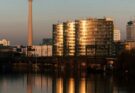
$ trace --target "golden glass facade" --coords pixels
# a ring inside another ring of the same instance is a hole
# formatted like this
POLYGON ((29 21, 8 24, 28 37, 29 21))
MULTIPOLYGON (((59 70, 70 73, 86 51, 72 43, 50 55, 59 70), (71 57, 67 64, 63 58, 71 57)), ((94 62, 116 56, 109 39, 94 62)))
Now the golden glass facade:
POLYGON ((76 37, 77 35, 76 48, 77 56, 83 56, 87 55, 92 56, 107 56, 112 54, 112 47, 111 49, 113 42, 113 22, 112 20, 102 19, 88 19, 84 20, 77 20, 76 23, 76 34, 77 32, 76 37))
MULTIPOLYGON (((63 47, 64 45, 62 52, 63 50, 63 56, 97 56, 108 56, 112 55, 113 48, 112 50, 113 42, 113 31, 114 29, 113 20, 107 18, 101 19, 97 19, 91 18, 89 19, 78 20, 71 22, 67 22, 63 23, 63 47)), ((59 34, 53 34, 54 39, 54 43, 56 41, 55 38, 58 37, 59 34)), ((53 32, 57 33, 56 28, 58 27, 54 28, 53 32)), ((55 48, 55 45, 52 46, 55 48)), ((52 53, 56 53, 55 51, 52 53)))
POLYGON ((57 25, 53 25, 53 55, 58 56, 63 56, 63 24, 55 24, 57 25))
POLYGON ((67 22, 63 23, 64 25, 64 55, 67 56, 74 56, 75 54, 75 22, 67 22))

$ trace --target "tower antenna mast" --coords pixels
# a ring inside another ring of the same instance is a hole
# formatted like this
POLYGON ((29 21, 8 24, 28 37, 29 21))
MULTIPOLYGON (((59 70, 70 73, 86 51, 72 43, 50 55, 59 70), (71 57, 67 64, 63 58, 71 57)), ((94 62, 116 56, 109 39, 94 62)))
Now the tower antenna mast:
POLYGON ((32 19, 32 1, 34 0, 28 0, 28 46, 30 46, 31 47, 33 43, 33 32, 32 19))

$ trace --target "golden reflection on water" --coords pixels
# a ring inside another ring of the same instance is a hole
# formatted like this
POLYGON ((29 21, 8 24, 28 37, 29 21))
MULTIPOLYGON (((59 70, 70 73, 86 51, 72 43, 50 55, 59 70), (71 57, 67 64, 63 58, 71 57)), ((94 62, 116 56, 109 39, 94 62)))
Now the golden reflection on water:
POLYGON ((69 81, 69 86, 68 93, 75 93, 75 82, 73 78, 70 78, 69 81))
POLYGON ((118 81, 117 82, 112 78, 107 76, 97 75, 92 75, 88 77, 76 77, 72 76, 66 77, 53 77, 45 75, 35 74, 28 73, 27 75, 17 76, 19 77, 13 76, 15 77, 10 76, 10 78, 8 77, 4 77, 0 78, 0 93, 135 93, 135 92, 134 88, 135 84, 134 82, 133 85, 127 86, 131 83, 124 83, 125 81, 125 79, 119 83, 120 79, 114 79, 118 81), (122 85, 123 83, 122 87, 120 84, 121 84, 121 82, 123 82, 122 85), (132 92, 131 90, 132 88, 132 92), (120 85, 117 85, 118 84, 120 85))
POLYGON ((63 93, 63 79, 62 78, 58 78, 56 82, 56 93, 63 93))
POLYGON ((85 78, 81 78, 80 83, 79 89, 79 93, 86 93, 86 79, 85 78))

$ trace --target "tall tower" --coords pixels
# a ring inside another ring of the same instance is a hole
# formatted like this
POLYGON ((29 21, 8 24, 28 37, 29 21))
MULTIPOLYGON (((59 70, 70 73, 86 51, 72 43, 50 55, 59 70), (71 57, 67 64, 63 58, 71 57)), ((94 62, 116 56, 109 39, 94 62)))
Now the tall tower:
POLYGON ((32 46, 33 38, 33 34, 32 29, 33 31, 32 26, 32 1, 34 0, 28 0, 28 8, 29 6, 28 13, 28 46, 32 46))

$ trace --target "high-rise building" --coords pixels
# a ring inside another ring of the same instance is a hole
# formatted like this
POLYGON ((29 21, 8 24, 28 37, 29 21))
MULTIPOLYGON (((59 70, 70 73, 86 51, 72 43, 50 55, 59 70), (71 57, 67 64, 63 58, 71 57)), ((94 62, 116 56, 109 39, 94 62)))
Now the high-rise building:
POLYGON ((127 41, 135 41, 135 21, 129 21, 127 24, 127 41))
POLYGON ((86 55, 86 47, 89 42, 87 41, 89 41, 89 37, 91 37, 92 39, 92 37, 88 35, 90 30, 89 28, 88 30, 89 26, 88 23, 90 22, 87 20, 76 20, 76 55, 79 55, 77 56, 82 55, 86 55))
POLYGON ((58 56, 63 56, 63 47, 64 49, 63 40, 63 24, 56 24, 54 25, 53 26, 53 55, 58 56))
POLYGON ((121 36, 120 31, 121 30, 115 29, 114 28, 113 37, 114 42, 119 42, 121 40, 121 36))
POLYGON ((100 19, 90 18, 88 19, 78 20, 70 22, 64 22, 62 26, 62 24, 59 24, 53 25, 53 54, 54 56, 58 56, 59 55, 58 51, 61 52, 62 56, 98 56, 111 56, 112 54, 113 37, 113 33, 114 27, 113 20, 109 18, 100 19), (60 44, 62 46, 61 49, 57 48, 60 44), (59 38, 57 37, 61 37, 61 39, 62 40, 58 41, 59 38), (57 29, 60 28, 59 25, 61 25, 61 29, 57 29), (59 31, 63 34, 58 34, 59 32, 59 31))
POLYGON ((76 55, 79 56, 86 56, 84 55, 93 56, 108 56, 112 54, 113 35, 113 20, 109 18, 99 19, 89 18, 91 19, 80 20, 76 21, 76 40, 77 38, 76 43, 76 55))
POLYGON ((69 22, 69 21, 64 23, 63 22, 64 29, 63 27, 64 37, 64 51, 63 51, 65 56, 74 56, 75 54, 75 22, 71 22, 73 21, 69 22))

